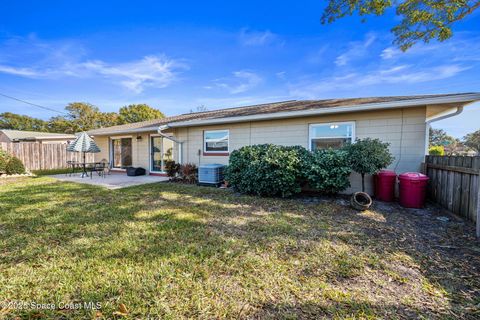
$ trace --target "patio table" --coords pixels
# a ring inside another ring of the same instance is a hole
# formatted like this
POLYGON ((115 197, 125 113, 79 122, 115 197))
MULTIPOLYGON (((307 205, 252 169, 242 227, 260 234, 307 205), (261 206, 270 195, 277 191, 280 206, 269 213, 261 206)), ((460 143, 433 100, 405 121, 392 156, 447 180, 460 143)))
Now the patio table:
POLYGON ((72 168, 72 173, 76 172, 75 171, 75 168, 81 168, 82 170, 82 178, 86 176, 88 177, 90 171, 90 176, 92 179, 93 171, 101 172, 97 169, 102 169, 102 172, 106 165, 102 162, 87 162, 69 161, 68 164, 73 167, 72 168))

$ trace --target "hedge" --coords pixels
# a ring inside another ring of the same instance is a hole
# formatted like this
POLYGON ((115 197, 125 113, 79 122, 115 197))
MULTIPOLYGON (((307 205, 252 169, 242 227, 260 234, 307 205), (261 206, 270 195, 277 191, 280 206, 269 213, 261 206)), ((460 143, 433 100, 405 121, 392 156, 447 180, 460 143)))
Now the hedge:
POLYGON ((276 196, 287 197, 300 192, 303 186, 307 183, 312 187, 324 193, 336 193, 345 189, 349 186, 348 178, 350 170, 346 153, 338 150, 327 150, 317 151, 313 153, 300 146, 287 147, 270 144, 246 146, 232 152, 226 174, 226 180, 238 192, 263 196, 276 196))

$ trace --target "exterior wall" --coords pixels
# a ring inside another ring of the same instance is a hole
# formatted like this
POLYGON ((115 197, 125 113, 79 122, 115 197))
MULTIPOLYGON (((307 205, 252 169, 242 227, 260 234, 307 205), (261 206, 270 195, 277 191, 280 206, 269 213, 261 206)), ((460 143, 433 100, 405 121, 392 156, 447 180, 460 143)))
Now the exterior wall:
MULTIPOLYGON (((230 152, 243 146, 256 144, 271 143, 281 145, 300 145, 308 149, 309 137, 309 124, 318 123, 350 121, 354 121, 356 138, 377 138, 390 144, 390 150, 395 157, 395 160, 389 169, 394 170, 398 173, 410 171, 419 171, 425 155, 426 108, 422 107, 401 109, 351 113, 299 118, 254 122, 197 127, 179 128, 175 129, 175 135, 178 140, 185 141, 182 148, 183 152, 183 161, 198 164, 220 163, 228 164, 228 156, 209 156, 203 155, 203 130, 230 129, 230 152)), ((352 187, 345 192, 350 193, 361 189, 361 180, 358 174, 352 174, 351 179, 352 187)), ((370 176, 367 180, 367 191, 371 191, 372 185, 370 176)))
MULTIPOLYGON (((101 152, 95 154, 95 161, 99 161, 103 159, 108 159, 106 160, 111 161, 110 153, 111 145, 110 143, 111 139, 120 138, 122 137, 127 138, 132 138, 132 166, 137 167, 141 167, 145 169, 149 172, 150 170, 150 137, 156 134, 154 131, 149 133, 145 133, 129 135, 107 136, 95 136, 94 139, 97 144, 101 150, 101 152)), ((178 163, 177 152, 175 149, 174 154, 174 158, 178 163)))

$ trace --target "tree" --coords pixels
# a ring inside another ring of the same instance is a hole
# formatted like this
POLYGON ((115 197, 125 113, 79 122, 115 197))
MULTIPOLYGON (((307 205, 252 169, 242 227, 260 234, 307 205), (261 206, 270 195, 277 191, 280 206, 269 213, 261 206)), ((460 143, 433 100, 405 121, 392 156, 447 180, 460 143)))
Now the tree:
POLYGON ((27 131, 38 131, 42 132, 48 130, 47 123, 46 121, 24 115, 15 114, 10 112, 0 113, 0 129, 22 130, 27 131))
POLYGON ((463 138, 463 143, 468 147, 474 150, 478 155, 480 152, 480 130, 478 130, 476 131, 468 134, 464 137, 463 138))
POLYGON ((127 106, 121 107, 119 111, 119 123, 123 124, 127 123, 131 123, 144 121, 164 118, 166 116, 159 110, 151 107, 146 104, 132 104, 127 106))
POLYGON ((348 154, 350 165, 352 170, 360 174, 362 178, 362 191, 365 192, 365 185, 364 180, 365 174, 374 174, 391 164, 393 162, 394 158, 388 150, 389 143, 384 143, 377 139, 366 138, 364 139, 358 139, 354 144, 349 144, 344 147, 348 154))
POLYGON ((394 43, 404 51, 420 41, 427 43, 433 39, 443 41, 450 38, 453 34, 452 27, 480 7, 480 0, 452 0, 448 1, 440 0, 407 0, 403 1, 379 0, 352 0, 348 1, 330 0, 324 11, 321 19, 322 23, 331 23, 346 16, 350 16, 356 13, 361 16, 374 15, 378 16, 383 15, 388 8, 392 7, 396 7, 396 14, 401 17, 400 23, 395 26, 391 30, 395 37, 394 43))
POLYGON ((430 128, 429 131, 429 145, 432 146, 445 146, 451 144, 455 142, 455 138, 449 135, 442 129, 438 129, 430 128))

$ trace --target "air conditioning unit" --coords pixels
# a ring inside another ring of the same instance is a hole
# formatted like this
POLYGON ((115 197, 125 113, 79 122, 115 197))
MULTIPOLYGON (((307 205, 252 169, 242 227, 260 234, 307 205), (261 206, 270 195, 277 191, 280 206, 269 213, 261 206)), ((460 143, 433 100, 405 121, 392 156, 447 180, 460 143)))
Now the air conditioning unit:
POLYGON ((224 173, 225 165, 219 164, 207 164, 199 166, 198 173, 198 180, 199 184, 214 185, 218 186, 222 184, 224 180, 224 173))

